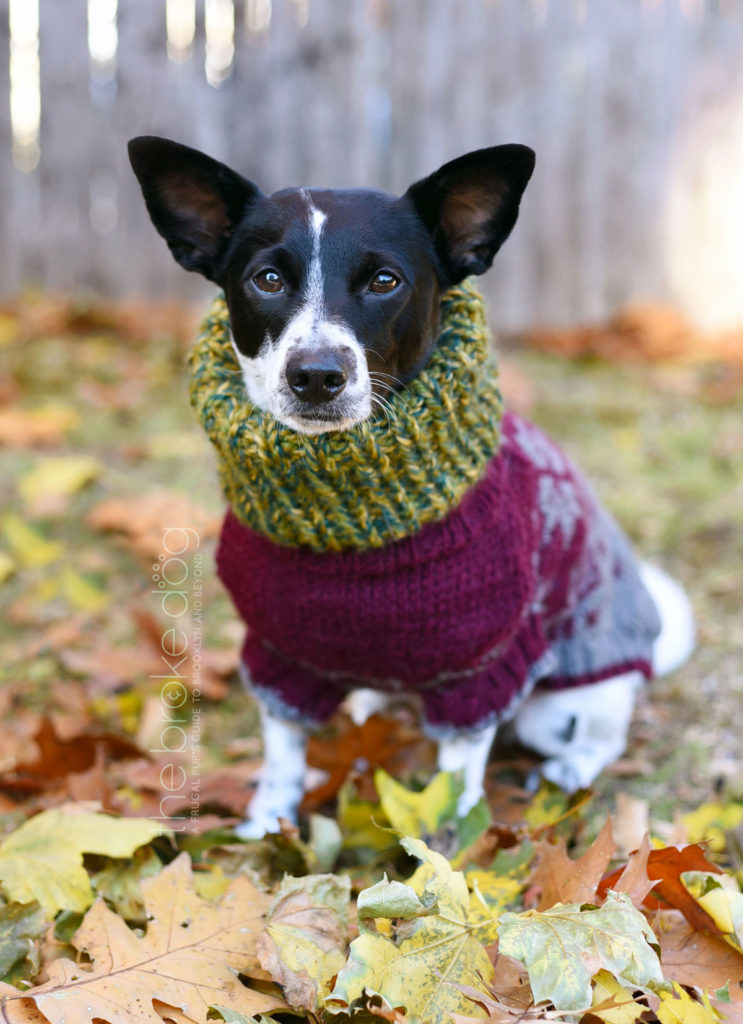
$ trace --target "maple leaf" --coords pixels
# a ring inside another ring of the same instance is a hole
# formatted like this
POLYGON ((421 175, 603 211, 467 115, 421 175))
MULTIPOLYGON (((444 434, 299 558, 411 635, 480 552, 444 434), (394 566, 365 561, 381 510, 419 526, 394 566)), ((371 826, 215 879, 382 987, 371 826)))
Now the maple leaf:
POLYGON ((591 978, 602 969, 608 970, 620 983, 641 987, 663 979, 658 957, 653 947, 657 940, 642 914, 634 908, 626 895, 611 893, 601 908, 582 911, 580 904, 558 904, 543 912, 527 911, 519 914, 507 913, 500 918, 499 947, 501 951, 522 961, 527 968, 535 1002, 550 1000, 558 1011, 586 1009, 591 1004, 591 978))
MULTIPOLYGON (((374 914, 384 921, 389 920, 387 914, 399 912, 399 891, 386 898, 384 883, 378 883, 372 896, 360 896, 359 937, 352 943, 347 964, 339 973, 335 987, 326 1001, 326 1013, 347 1014, 349 1005, 361 998, 366 990, 377 992, 393 1007, 405 1007, 409 1015, 422 1018, 435 1024, 449 1020, 452 1014, 471 1011, 471 1000, 456 986, 468 985, 482 993, 487 993, 486 983, 493 977, 493 968, 483 946, 477 937, 478 930, 492 923, 492 918, 481 908, 477 917, 473 917, 467 885, 462 873, 454 871, 444 857, 429 848, 420 840, 403 838, 401 844, 408 853, 421 859, 432 871, 420 899, 422 909, 419 915, 389 926, 390 938, 376 929, 374 914)), ((405 906, 414 914, 414 898, 409 894, 405 906)))
MULTIPOLYGON (((635 906, 641 906, 654 886, 654 881, 648 877, 648 860, 651 852, 649 836, 646 832, 639 848, 631 853, 627 864, 612 886, 614 891, 627 893, 635 906)), ((603 880, 600 887, 603 891, 603 880)))
MULTIPOLYGON (((652 891, 644 900, 644 905, 654 909, 678 908, 694 927, 701 931, 706 929, 719 934, 719 930, 712 917, 696 902, 683 885, 681 875, 688 871, 704 871, 720 874, 721 870, 706 859, 700 845, 692 844, 679 849, 672 846, 650 851, 647 860, 647 875, 653 882, 652 891)), ((602 880, 598 890, 598 895, 603 896, 616 882, 624 869, 620 868, 602 880)))
POLYGON ((288 1002, 295 1006, 315 1010, 320 1000, 330 992, 329 983, 346 962, 346 952, 350 879, 331 875, 312 875, 301 878, 285 877, 266 915, 266 930, 258 940, 258 956, 261 964, 280 985, 288 1002))
POLYGON ((305 812, 319 807, 335 796, 347 778, 352 775, 362 782, 366 781, 365 789, 372 792, 370 783, 373 770, 379 767, 396 776, 400 775, 404 760, 412 758, 419 760, 423 768, 428 768, 432 760, 432 743, 422 738, 419 732, 393 718, 372 715, 360 726, 351 723, 336 737, 310 737, 307 756, 308 764, 328 773, 328 779, 305 796, 302 807, 305 812))
POLYGON ((589 849, 580 859, 574 861, 567 855, 565 838, 559 837, 556 844, 545 840, 535 844, 535 865, 527 884, 538 891, 539 897, 536 909, 542 911, 558 903, 597 903, 597 888, 615 850, 610 820, 607 820, 601 832, 589 849))
POLYGON ((69 809, 57 808, 41 813, 25 822, 0 844, 0 880, 9 897, 20 902, 37 900, 50 917, 65 909, 84 911, 93 902, 93 893, 88 875, 83 866, 83 853, 96 853, 111 857, 129 857, 139 847, 152 841, 163 830, 148 819, 118 819, 95 813, 71 813, 69 809))
POLYGON ((5 993, 1 1006, 8 1020, 22 1020, 21 1007, 31 999, 44 1020, 56 1024, 92 1022, 110 1024, 163 1024, 155 1002, 180 1010, 172 1019, 205 1022, 210 1005, 220 1003, 247 1016, 289 1007, 280 997, 247 988, 238 980, 238 974, 261 975, 254 951, 269 898, 258 891, 246 877, 236 878, 217 906, 200 899, 193 890, 191 866, 187 855, 182 854, 157 877, 141 883, 148 921, 146 934, 140 938, 99 899, 88 912, 72 941, 77 949, 93 958, 93 968, 86 968, 66 958, 53 961, 48 968, 49 981, 23 994, 5 993))

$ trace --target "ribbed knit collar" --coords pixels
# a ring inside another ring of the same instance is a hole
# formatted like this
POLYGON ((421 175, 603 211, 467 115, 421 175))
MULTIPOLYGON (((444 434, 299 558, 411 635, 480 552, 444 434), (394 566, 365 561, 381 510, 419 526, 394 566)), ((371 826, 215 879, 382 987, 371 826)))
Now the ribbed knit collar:
POLYGON ((442 519, 483 476, 499 445, 502 402, 497 382, 497 368, 490 352, 482 297, 468 280, 442 296, 442 329, 430 361, 414 381, 389 397, 390 415, 381 414, 349 430, 309 436, 294 431, 246 401, 244 385, 230 339, 229 316, 224 298, 219 294, 203 324, 197 345, 191 354, 191 400, 200 421, 217 450, 222 488, 238 520, 278 544, 309 547, 317 551, 376 548, 415 533, 425 524, 442 519))

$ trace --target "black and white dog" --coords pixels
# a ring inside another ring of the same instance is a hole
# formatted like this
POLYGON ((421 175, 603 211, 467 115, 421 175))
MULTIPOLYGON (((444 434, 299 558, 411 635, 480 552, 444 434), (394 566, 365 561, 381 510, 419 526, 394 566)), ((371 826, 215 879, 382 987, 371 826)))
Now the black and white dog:
MULTIPOLYGON (((179 264, 216 282, 224 291, 229 309, 233 345, 250 401, 293 430, 310 435, 348 429, 370 417, 396 388, 403 388, 425 367, 438 337, 440 295, 468 275, 485 273, 516 221, 520 200, 533 169, 534 154, 525 146, 509 145, 480 150, 451 161, 399 197, 378 191, 293 188, 268 195, 234 171, 196 150, 156 137, 139 137, 130 143, 130 156, 152 219, 179 264)), ((602 682, 557 692, 535 693, 521 705, 513 721, 519 738, 546 757, 543 773, 569 790, 586 785, 623 751, 640 673, 631 671, 602 682)), ((262 709, 265 755, 263 775, 241 834, 258 835, 276 827, 277 817, 294 815, 303 788, 306 735, 301 725, 262 709)), ((684 661, 693 647, 694 628, 689 603, 680 587, 659 571, 644 566, 643 577, 659 611, 663 627, 654 652, 654 670, 665 673, 684 661)), ((495 731, 495 727, 445 738, 439 744, 439 768, 464 773, 465 787, 459 810, 466 811, 481 797, 485 765, 495 731)), ((351 713, 357 722, 383 705, 386 695, 361 689, 351 697, 351 713)))

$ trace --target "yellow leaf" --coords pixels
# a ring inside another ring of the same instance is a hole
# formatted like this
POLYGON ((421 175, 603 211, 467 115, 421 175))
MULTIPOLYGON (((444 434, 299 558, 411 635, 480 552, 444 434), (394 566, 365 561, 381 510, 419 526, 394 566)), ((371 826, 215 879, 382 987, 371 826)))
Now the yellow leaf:
POLYGON ((26 504, 34 504, 41 499, 67 497, 77 492, 97 477, 103 471, 103 465, 99 460, 91 456, 80 455, 52 457, 40 460, 35 467, 24 475, 19 482, 19 490, 26 504))
POLYGON ((723 852, 725 848, 725 833, 737 827, 743 820, 743 803, 732 802, 727 804, 715 803, 706 803, 682 818, 690 843, 708 842, 711 850, 718 852, 723 852))
POLYGON ((394 844, 391 836, 385 829, 389 824, 380 806, 376 804, 358 799, 351 784, 345 784, 338 793, 338 822, 343 838, 343 848, 349 850, 363 849, 378 852, 390 849, 394 844))
POLYGON ((237 975, 262 976, 254 951, 268 899, 243 875, 235 880, 217 906, 200 899, 193 890, 190 861, 184 853, 156 877, 141 882, 147 920, 146 934, 141 938, 99 899, 88 912, 72 941, 76 948, 93 958, 92 968, 62 957, 49 964, 47 983, 15 996, 4 993, 3 1012, 10 1021, 22 1018, 13 1014, 21 1000, 31 1000, 51 1024, 105 1022, 109 1024, 162 1024, 158 1005, 178 1007, 177 1021, 205 1021, 211 1004, 221 1004, 250 1018, 255 1014, 288 1009, 287 1004, 277 995, 260 992, 244 986, 237 975))
POLYGON ((665 991, 660 993, 660 1005, 657 1011, 657 1016, 661 1024, 718 1024, 722 1019, 721 1015, 716 1011, 705 994, 701 994, 701 1002, 694 999, 677 983, 673 981, 673 993, 665 991))
POLYGON ((593 980, 592 1014, 609 1024, 634 1024, 648 1008, 634 1001, 632 991, 623 985, 609 972, 601 969, 593 980))
POLYGON ((13 575, 15 571, 15 562, 10 556, 3 552, 0 552, 0 583, 3 583, 13 575))
POLYGON ((0 346, 4 346, 14 341, 18 335, 18 321, 16 316, 6 313, 0 313, 0 346))
POLYGON ((393 827, 406 836, 425 837, 434 834, 445 821, 455 820, 457 800, 462 788, 451 773, 439 772, 422 792, 411 792, 381 769, 375 771, 375 785, 380 798, 382 808, 393 827))
MULTIPOLYGON (((463 873, 454 871, 444 857, 428 848, 421 840, 405 838, 401 842, 406 851, 423 860, 431 871, 427 886, 420 899, 420 915, 397 922, 389 937, 380 933, 373 918, 359 917, 360 936, 352 943, 346 966, 340 971, 333 991, 326 1002, 326 1014, 341 1013, 366 990, 376 992, 393 1007, 405 1007, 408 1015, 436 1024, 448 1023, 454 1014, 472 1014, 473 1004, 457 985, 469 986, 484 994, 494 969, 478 937, 493 921, 481 906, 476 915, 471 912, 470 897, 463 873)), ((373 897, 360 901, 365 913, 397 913, 400 894, 396 891, 389 900, 385 898, 382 883, 377 883, 373 897)), ((404 904, 414 913, 414 899, 408 896, 404 904)))
POLYGON ((724 938, 739 951, 743 952, 743 896, 735 879, 728 875, 697 871, 689 871, 680 875, 683 885, 701 907, 708 913, 722 933, 724 938))
POLYGON ((330 983, 346 962, 347 921, 350 886, 350 879, 327 874, 297 878, 285 877, 266 915, 266 931, 258 940, 257 951, 261 964, 281 986, 287 1000, 294 1006, 314 1011, 329 992, 330 983))
POLYGON ((25 822, 0 844, 0 880, 9 898, 21 902, 38 901, 51 918, 60 910, 84 911, 93 902, 93 893, 88 875, 83 866, 83 853, 94 853, 117 858, 130 857, 137 848, 149 842, 163 830, 149 819, 118 819, 95 813, 70 814, 58 807, 41 813, 25 822))
POLYGON ((72 568, 67 566, 62 569, 59 580, 61 592, 69 606, 78 611, 92 613, 102 610, 109 602, 109 596, 72 568))
POLYGON ((63 553, 63 545, 59 542, 46 539, 36 530, 28 525, 17 516, 9 514, 3 518, 3 527, 8 544, 22 566, 30 568, 36 568, 46 566, 59 559, 63 553))
POLYGON ((195 873, 193 881, 195 891, 202 898, 214 902, 221 898, 231 883, 232 879, 226 875, 220 865, 212 865, 206 870, 195 873))
POLYGON ((492 870, 469 869, 464 874, 468 886, 471 891, 470 908, 473 915, 484 912, 492 917, 492 924, 479 935, 481 941, 488 943, 497 940, 498 919, 501 912, 512 908, 521 893, 523 885, 515 879, 503 876, 492 870))

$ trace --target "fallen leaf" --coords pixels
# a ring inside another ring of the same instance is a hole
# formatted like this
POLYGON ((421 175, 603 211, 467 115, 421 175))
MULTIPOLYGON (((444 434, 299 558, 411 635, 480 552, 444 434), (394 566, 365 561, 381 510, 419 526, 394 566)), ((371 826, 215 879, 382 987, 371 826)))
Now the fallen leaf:
POLYGON ((611 822, 607 820, 601 832, 589 849, 580 859, 574 861, 568 856, 564 838, 560 837, 555 843, 544 840, 536 843, 534 847, 534 868, 527 883, 540 894, 536 909, 542 911, 558 903, 598 903, 597 888, 615 850, 611 822))
POLYGON ((35 760, 17 763, 12 774, 0 778, 0 788, 12 787, 13 781, 32 780, 42 784, 50 780, 56 780, 70 773, 84 772, 92 768, 96 761, 97 751, 103 750, 108 758, 117 760, 141 758, 144 754, 134 743, 119 734, 90 730, 66 739, 60 739, 51 720, 43 717, 33 738, 39 751, 35 760))
POLYGON ((647 801, 629 795, 620 791, 616 797, 616 809, 612 819, 612 830, 618 849, 628 854, 632 851, 638 849, 649 830, 648 805, 647 801))
MULTIPOLYGON (((392 1007, 405 1008, 408 1014, 438 1024, 450 1021, 451 1014, 471 1012, 471 1001, 455 985, 468 985, 487 995, 487 984, 493 976, 493 968, 477 936, 478 930, 493 919, 483 913, 473 918, 470 906, 470 895, 463 874, 452 870, 445 858, 431 850, 420 840, 402 838, 401 843, 408 853, 421 859, 432 871, 421 899, 426 914, 396 923, 389 938, 377 930, 373 918, 359 917, 360 935, 351 945, 348 961, 339 974, 335 986, 326 1003, 326 1014, 347 1014, 349 1005, 363 996, 364 991, 375 991, 392 1007), (438 913, 428 913, 433 901, 437 904, 438 913)), ((369 908, 371 913, 383 910, 386 902, 378 887, 377 894, 369 908)))
POLYGON ((310 738, 307 756, 308 765, 328 773, 328 779, 306 795, 303 802, 304 813, 320 807, 335 796, 347 778, 353 777, 359 789, 361 798, 375 796, 371 782, 375 768, 381 768, 394 777, 400 777, 413 764, 430 774, 433 763, 433 744, 420 735, 419 731, 394 718, 371 715, 360 727, 348 721, 337 735, 326 735, 310 738))
POLYGON ((120 534, 126 544, 138 554, 149 561, 156 560, 162 553, 169 554, 164 547, 164 538, 171 537, 170 551, 177 549, 179 557, 196 549, 204 539, 217 537, 222 520, 212 515, 180 494, 159 491, 149 493, 137 498, 109 499, 96 505, 88 515, 88 524, 94 528, 120 534), (178 538, 177 543, 174 539, 176 529, 178 538))
POLYGON ((332 875, 312 875, 302 878, 285 877, 266 914, 266 930, 258 939, 257 954, 261 965, 281 987, 287 1002, 296 1007, 315 1011, 330 990, 330 983, 346 962, 346 952, 350 890, 350 879, 332 875))
POLYGON ((743 953, 743 896, 736 880, 731 876, 723 874, 710 874, 709 872, 689 871, 681 874, 681 880, 684 887, 696 901, 711 917, 723 938, 737 949, 743 953))
POLYGON ((714 852, 723 852, 725 848, 725 832, 734 829, 743 822, 743 803, 737 802, 731 802, 726 804, 716 803, 707 803, 702 805, 694 811, 683 816, 682 820, 687 832, 688 841, 694 843, 707 842, 710 850, 714 852))
POLYGON ((59 560, 63 556, 64 548, 60 542, 46 538, 38 530, 24 522, 20 517, 9 513, 1 520, 6 541, 20 564, 27 568, 39 568, 47 566, 59 560))
POLYGON ((416 792, 409 790, 390 776, 382 769, 377 769, 374 778, 382 810, 394 829, 407 836, 424 838, 430 845, 440 846, 442 841, 448 845, 453 844, 451 853, 471 844, 475 839, 490 823, 490 812, 484 800, 479 801, 464 817, 460 817, 456 806, 465 786, 462 779, 451 773, 439 772, 422 791, 416 792))
POLYGON ((66 433, 79 423, 79 415, 72 407, 61 403, 50 403, 33 409, 23 409, 19 407, 11 407, 0 409, 0 443, 11 448, 23 449, 40 446, 57 445, 66 433))
POLYGON ((723 940, 714 935, 698 931, 677 911, 663 911, 654 918, 655 930, 661 949, 661 960, 665 976, 682 984, 697 987, 702 991, 713 992, 730 983, 732 998, 743 999, 743 955, 723 940))
POLYGON ((199 898, 193 890, 190 862, 184 853, 156 877, 142 883, 148 924, 145 936, 139 937, 99 899, 89 910, 73 940, 77 949, 94 959, 91 969, 64 958, 53 961, 48 968, 49 980, 26 995, 5 995, 2 1011, 13 1011, 16 1000, 31 998, 40 1012, 53 1024, 104 1022, 108 1024, 132 1024, 133 1020, 156 1024, 163 1022, 154 1003, 177 1006, 186 1020, 205 1021, 209 1007, 217 1002, 252 1017, 258 1013, 289 1009, 281 997, 256 991, 241 984, 237 974, 262 977, 254 952, 268 900, 245 876, 235 880, 217 907, 199 898))
POLYGON ((634 1024, 646 1011, 646 1007, 637 1003, 634 999, 632 990, 623 985, 608 971, 603 970, 598 972, 593 982, 593 989, 591 1014, 599 1018, 607 1024, 634 1024))
POLYGON ((499 948, 503 953, 521 960, 527 968, 535 1002, 550 1000, 557 1010, 579 1011, 591 1005, 591 979, 601 969, 607 970, 622 984, 640 988, 663 979, 660 964, 654 948, 655 936, 641 913, 635 909, 626 894, 610 894, 601 908, 582 910, 580 904, 558 904, 542 912, 530 911, 502 914, 499 932, 499 948))
MULTIPOLYGON (((707 871, 720 874, 720 869, 706 860, 702 849, 699 845, 694 844, 679 848, 670 846, 650 851, 647 861, 647 875, 653 882, 652 892, 644 899, 644 905, 656 909, 678 908, 697 930, 709 929, 717 934, 718 930, 713 920, 698 904, 684 887, 680 876, 687 871, 707 871)), ((622 867, 603 879, 599 887, 599 895, 603 896, 614 884, 622 873, 622 867)))
POLYGON ((708 997, 703 994, 700 999, 695 999, 678 984, 673 982, 673 992, 664 991, 660 992, 660 1005, 657 1011, 657 1017, 661 1024, 716 1024, 723 1019, 711 1004, 708 997))
POLYGON ((84 911, 93 902, 93 893, 88 875, 83 866, 83 853, 96 853, 111 857, 129 857, 139 847, 152 841, 163 830, 148 819, 118 819, 95 813, 69 814, 59 807, 41 813, 25 822, 0 843, 0 880, 10 899, 20 902, 38 901, 51 918, 59 910, 84 911))
POLYGON ((38 971, 39 963, 38 943, 47 928, 46 917, 37 902, 23 903, 13 901, 0 906, 0 978, 16 985, 22 981, 30 982, 38 971))
POLYGON ((102 462, 88 454, 51 457, 41 460, 19 479, 18 486, 21 495, 28 508, 35 514, 43 514, 63 510, 65 506, 64 500, 80 490, 99 476, 104 468, 102 462))
MULTIPOLYGON (((643 904, 654 885, 654 881, 649 878, 647 869, 649 857, 651 853, 649 835, 645 833, 639 848, 631 853, 627 864, 612 886, 614 891, 627 893, 635 906, 639 907, 643 904)), ((603 881, 601 887, 603 892, 603 881)))

